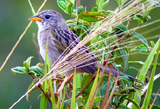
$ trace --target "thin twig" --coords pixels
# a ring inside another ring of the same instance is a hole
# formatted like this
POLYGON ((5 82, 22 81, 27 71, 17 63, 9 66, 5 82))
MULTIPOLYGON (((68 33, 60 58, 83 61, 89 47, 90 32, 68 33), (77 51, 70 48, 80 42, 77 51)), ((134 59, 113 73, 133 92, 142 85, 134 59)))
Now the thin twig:
POLYGON ((92 108, 92 104, 96 94, 96 92, 102 80, 103 75, 107 66, 108 62, 107 62, 104 67, 102 71, 101 75, 96 87, 95 91, 91 100, 91 102, 89 108, 90 109, 92 108))
POLYGON ((49 96, 46 94, 41 85, 38 85, 38 86, 43 93, 46 97, 52 106, 52 102, 49 96))
POLYGON ((120 72, 120 70, 116 78, 114 87, 113 88, 108 100, 105 106, 105 109, 108 109, 109 105, 110 102, 114 93, 115 89, 117 85, 118 80, 120 72))
POLYGON ((112 68, 109 73, 108 82, 107 88, 105 94, 101 107, 101 109, 105 109, 104 108, 106 101, 109 89, 110 79, 111 81, 112 68))
POLYGON ((153 101, 152 104, 151 104, 149 109, 151 109, 155 102, 160 90, 160 86, 159 88, 153 101))
MULTIPOLYGON (((22 38, 23 38, 24 35, 32 23, 32 20, 28 25, 25 30, 22 34, 17 42, 13 48, 11 52, 8 56, 6 60, 2 66, 0 70, 0 72, 5 65, 8 60, 17 46, 22 38)), ((17 100, 9 109, 11 109, 18 103, 26 96, 26 94, 30 92, 30 90, 28 91, 17 100)), ((44 0, 44 1, 41 6, 38 10, 37 14, 40 10, 41 10, 47 1, 48 0, 44 0)), ((33 86, 33 87, 37 87, 36 86, 38 83, 33 86)), ((31 89, 33 89, 32 87, 31 89)))
MULTIPOLYGON (((0 73, 4 67, 11 56, 16 48, 23 37, 27 31, 28 29, 31 25, 33 21, 30 21, 30 22, 27 27, 26 27, 24 31, 21 35, 16 43, 9 54, 8 55, 6 59, 3 63, 0 69, 0 73)), ((43 4, 41 6, 38 10, 37 12, 38 14, 43 7, 47 1, 48 0, 44 0, 43 4)))
POLYGON ((31 26, 32 22, 31 20, 30 22, 27 27, 26 27, 24 31, 21 35, 16 43, 6 58, 2 65, 0 69, 0 73, 4 67, 11 56, 16 48, 23 37, 30 26, 31 26))
POLYGON ((91 79, 86 85, 76 96, 76 98, 86 89, 95 78, 96 75, 94 75, 91 79))

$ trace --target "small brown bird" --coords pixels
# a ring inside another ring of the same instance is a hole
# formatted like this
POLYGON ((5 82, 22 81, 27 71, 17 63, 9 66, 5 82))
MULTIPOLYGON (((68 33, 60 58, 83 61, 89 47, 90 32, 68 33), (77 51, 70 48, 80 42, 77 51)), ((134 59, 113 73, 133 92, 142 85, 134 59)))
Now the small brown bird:
MULTIPOLYGON (((43 60, 45 60, 45 50, 47 38, 48 36, 48 52, 49 62, 51 66, 58 58, 69 45, 73 42, 77 45, 80 41, 76 34, 75 34, 70 30, 61 14, 53 10, 44 10, 38 14, 29 18, 29 20, 36 21, 37 24, 39 29, 38 32, 38 41, 41 57, 42 55, 43 60)), ((87 55, 88 54, 92 54, 88 57, 92 58, 87 62, 85 62, 81 64, 76 66, 78 69, 84 72, 91 74, 95 74, 95 73, 97 70, 97 60, 96 58, 86 46, 84 46, 79 50, 83 49, 83 51, 82 52, 87 55)), ((120 76, 128 76, 132 81, 138 80, 133 77, 124 73, 120 72, 120 76)), ((59 94, 63 88, 64 85, 68 78, 66 79, 65 79, 58 91, 59 94)), ((107 67, 108 68, 105 68, 105 73, 110 72, 111 69, 107 67)), ((112 73, 114 74, 118 74, 118 71, 112 69, 112 73)), ((66 77, 69 77, 70 72, 66 72, 66 77)), ((105 67, 103 66, 101 65, 100 69, 102 70, 105 67)))

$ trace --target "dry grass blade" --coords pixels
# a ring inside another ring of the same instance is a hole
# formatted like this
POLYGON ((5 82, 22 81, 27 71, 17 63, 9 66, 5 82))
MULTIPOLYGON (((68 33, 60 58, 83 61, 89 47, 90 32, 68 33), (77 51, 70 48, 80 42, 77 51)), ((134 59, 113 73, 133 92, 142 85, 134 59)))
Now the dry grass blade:
MULTIPOLYGON (((122 23, 127 21, 133 14, 138 14, 142 13, 142 7, 141 9, 142 3, 141 5, 140 0, 133 0, 129 2, 121 9, 117 8, 115 11, 116 15, 111 14, 106 17, 100 24, 95 26, 95 29, 91 29, 93 30, 81 41, 77 45, 74 41, 67 49, 66 48, 62 54, 52 66, 52 69, 42 78, 29 90, 16 102, 15 102, 11 108, 15 105, 32 90, 41 83, 42 83, 52 77, 60 73, 74 69, 76 66, 80 65, 86 61, 89 61, 93 59, 90 56, 95 53, 98 52, 102 51, 103 49, 98 50, 96 50, 87 54, 83 55, 82 55, 84 51, 89 50, 86 48, 87 49, 83 49, 83 46, 90 41, 95 37, 101 34, 107 30, 109 30, 110 27, 115 27, 122 23), (130 11, 126 11, 129 9, 134 6, 135 7, 137 8, 131 9, 130 11), (83 50, 78 50, 82 47, 83 50), (68 60, 72 60, 70 62, 66 61, 68 60), (76 58, 78 54, 78 56, 80 57, 76 58), (86 59, 89 57, 90 57, 90 59, 86 59), (51 72, 55 72, 53 73, 51 74, 51 72), (50 73, 51 75, 49 75, 50 73), (71 48, 73 49, 70 49, 71 48), (75 54, 77 55, 74 55, 75 54)), ((112 43, 104 49, 106 49, 115 46, 116 42, 116 41, 113 43, 112 43)), ((144 6, 146 7, 150 5, 152 3, 146 2, 144 2, 144 6)), ((138 28, 134 28, 133 31, 136 29, 140 29, 138 28)), ((45 5, 46 0, 44 2, 45 5)), ((115 48, 118 49, 120 48, 115 48)), ((117 82, 117 79, 116 80, 117 82)))
MULTIPOLYGON (((4 67, 11 56, 18 45, 23 37, 26 33, 29 27, 31 26, 32 22, 31 20, 30 22, 27 27, 26 27, 24 31, 21 35, 16 43, 8 55, 0 68, 0 73, 4 67)), ((45 0, 41 6, 38 10, 37 12, 38 14, 43 7, 47 1, 48 0, 45 0)))
MULTIPOLYGON (((89 48, 85 48, 80 50, 77 50, 74 54, 67 58, 70 61, 66 61, 59 65, 59 67, 57 67, 57 71, 59 68, 59 72, 64 71, 72 70, 76 67, 79 68, 89 65, 93 64, 95 63, 91 63, 83 65, 82 65, 78 67, 76 66, 78 65, 85 62, 89 62, 91 60, 95 58, 93 57, 92 56, 92 55, 97 53, 97 55, 94 57, 98 57, 97 58, 103 55, 98 53, 106 49, 112 48, 117 45, 115 44, 112 45, 108 46, 101 49, 95 50, 91 52, 87 53, 84 54, 85 51, 89 50, 89 48)), ((135 47, 131 45, 135 42, 137 42, 140 40, 132 40, 134 41, 125 42, 120 45, 124 45, 130 43, 130 45, 126 48, 131 48, 135 47)), ((69 51, 63 55, 62 54, 59 58, 59 60, 56 61, 56 63, 62 60, 61 59, 63 59, 63 56, 65 56, 69 51)), ((121 55, 119 56, 113 57, 115 58, 110 58, 110 60, 113 59, 112 60, 116 58, 119 58, 125 55, 121 55)), ((146 39, 151 39, 159 37, 159 35, 158 36, 154 36, 146 39)), ((134 52, 132 53, 131 53, 128 55, 132 55, 140 53, 138 52, 134 52)), ((109 54, 114 51, 108 51, 109 52, 107 52, 104 54, 109 54)), ((113 50, 116 51, 116 50, 120 50, 122 48, 117 48, 113 50)))
MULTIPOLYGON (((72 44, 75 46, 71 51, 69 46, 64 52, 63 56, 60 56, 58 60, 58 62, 57 60, 53 66, 52 71, 55 70, 56 70, 54 74, 51 74, 53 75, 51 76, 56 75, 58 72, 62 72, 67 71, 74 68, 74 67, 83 63, 84 62, 84 58, 82 61, 78 60, 78 64, 76 61, 74 64, 70 62, 67 62, 67 60, 72 59, 70 58, 74 55, 73 54, 77 53, 77 52, 79 49, 80 48, 90 41, 95 37, 99 35, 100 34, 101 34, 106 30, 110 28, 108 27, 115 27, 121 23, 127 21, 130 16, 134 14, 138 14, 142 13, 141 3, 137 0, 138 1, 132 1, 130 5, 121 10, 118 10, 116 15, 115 16, 111 15, 104 20, 100 26, 96 29, 95 30, 93 29, 91 33, 84 38, 81 42, 76 45, 77 44, 72 44), (134 10, 129 11, 126 15, 125 13, 123 13, 124 11, 128 10, 128 9, 133 6, 134 6, 138 7, 134 10), (122 12, 123 14, 123 16, 122 17, 122 12), (122 20, 119 20, 120 19, 122 20)), ((148 6, 151 4, 148 2, 144 2, 145 7, 146 6, 148 6)), ((81 58, 85 55, 83 55, 79 58, 81 58)), ((49 77, 47 78, 50 78, 52 76, 49 77)), ((87 61, 89 61, 88 59, 87 61)))

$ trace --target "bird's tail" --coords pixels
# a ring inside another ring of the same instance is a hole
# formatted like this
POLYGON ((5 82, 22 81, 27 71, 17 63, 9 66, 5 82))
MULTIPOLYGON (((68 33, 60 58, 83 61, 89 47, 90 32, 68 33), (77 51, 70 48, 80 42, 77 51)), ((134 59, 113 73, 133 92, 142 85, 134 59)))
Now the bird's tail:
MULTIPOLYGON (((133 81, 134 81, 138 82, 143 83, 143 82, 137 79, 132 76, 125 74, 121 72, 119 73, 120 72, 114 69, 112 69, 112 74, 118 75, 119 74, 121 76, 126 76, 132 80, 133 81)), ((107 67, 105 69, 105 73, 109 74, 109 73, 111 70, 111 68, 107 67)), ((101 71, 105 68, 104 67, 103 65, 100 65, 100 69, 101 71)))

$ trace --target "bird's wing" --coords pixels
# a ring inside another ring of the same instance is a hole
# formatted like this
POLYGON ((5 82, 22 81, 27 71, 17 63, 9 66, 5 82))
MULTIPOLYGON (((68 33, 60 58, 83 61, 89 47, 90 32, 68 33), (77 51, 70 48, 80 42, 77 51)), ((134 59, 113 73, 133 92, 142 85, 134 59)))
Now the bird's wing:
POLYGON ((80 41, 76 34, 75 34, 70 30, 61 30, 55 29, 51 31, 52 35, 53 36, 54 36, 55 41, 54 39, 55 44, 57 47, 58 48, 62 50, 65 50, 68 46, 69 48, 69 45, 71 50, 75 45, 79 43, 80 41))
MULTIPOLYGON (((76 61, 77 66, 78 67, 85 72, 92 74, 94 74, 96 69, 94 65, 95 64, 97 60, 94 55, 94 54, 91 53, 90 49, 86 46, 85 45, 83 46, 76 51, 76 53, 75 53, 70 57, 68 61, 75 63, 74 62, 76 61), (77 62, 79 62, 82 64, 78 64, 77 62), (82 65, 84 67, 81 67, 82 65), (90 59, 92 60, 87 60, 90 59)), ((71 49, 75 47, 80 41, 76 34, 75 34, 70 30, 53 30, 52 33, 56 40, 55 43, 57 47, 58 48, 62 50, 66 49, 68 47, 69 47, 68 49, 71 49)))

